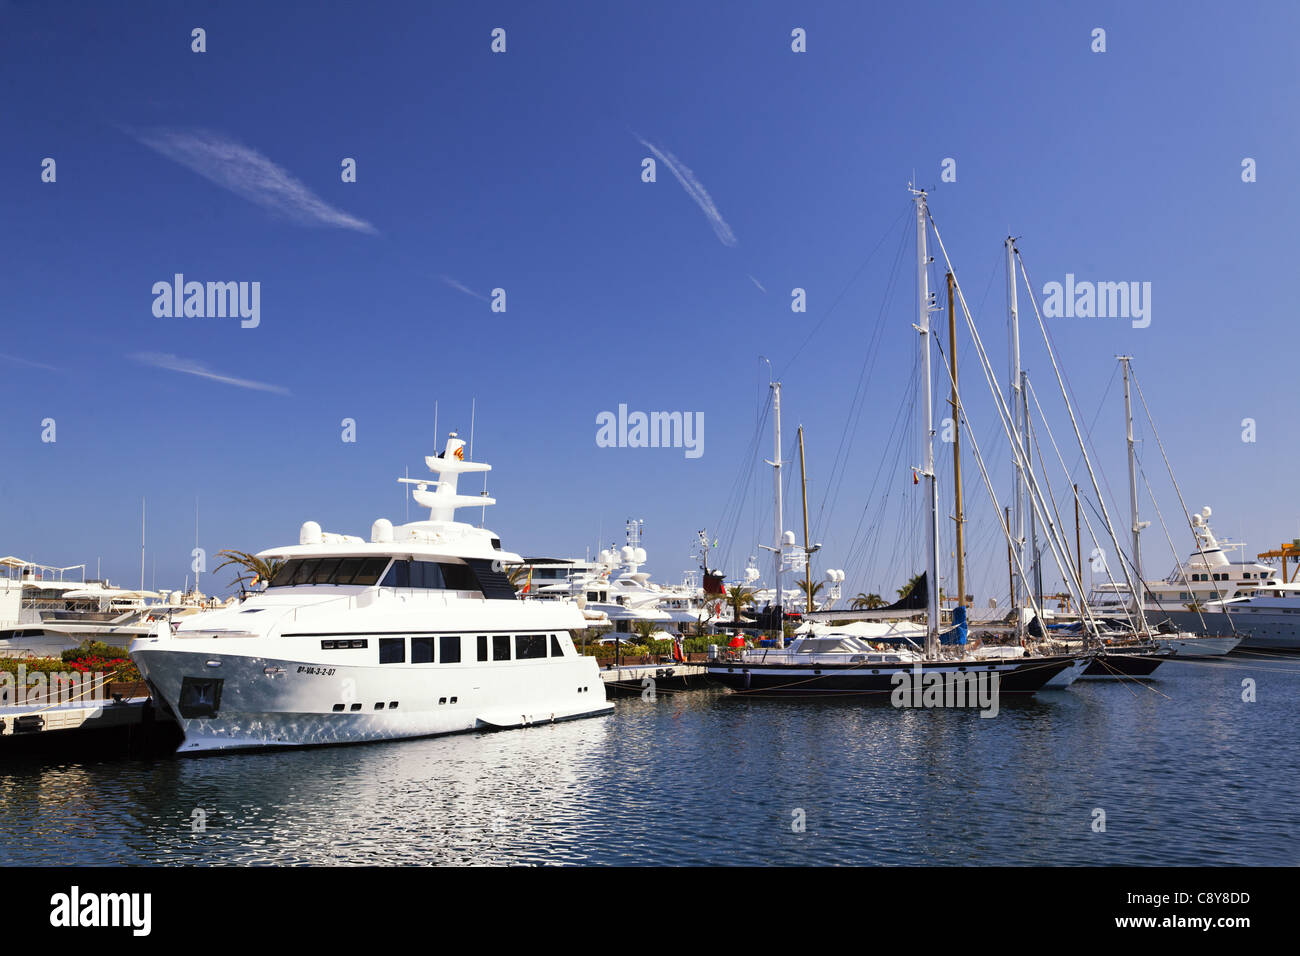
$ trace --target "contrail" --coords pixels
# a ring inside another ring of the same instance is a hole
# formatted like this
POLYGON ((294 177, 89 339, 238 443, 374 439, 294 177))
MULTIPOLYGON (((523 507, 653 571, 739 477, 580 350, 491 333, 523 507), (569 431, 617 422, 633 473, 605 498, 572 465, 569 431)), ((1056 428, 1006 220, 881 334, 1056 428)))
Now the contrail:
POLYGON ((156 129, 141 131, 127 130, 141 143, 241 197, 303 225, 344 228, 376 235, 378 231, 369 223, 329 205, 298 179, 264 155, 221 134, 205 130, 177 130, 156 129))
POLYGON ((445 275, 439 276, 443 282, 450 287, 466 294, 484 301, 490 301, 487 297, 471 289, 455 279, 445 275))
POLYGON ((245 389, 269 392, 284 395, 291 394, 288 389, 281 386, 243 379, 215 372, 195 361, 182 358, 172 354, 146 352, 130 355, 133 360, 156 367, 192 375, 245 389))
POLYGON ((51 371, 61 371, 56 367, 3 353, 0 353, 0 360, 6 361, 20 365, 51 371))
POLYGON ((738 241, 730 227, 723 218, 709 194, 690 169, 670 152, 658 148, 644 139, 637 137, 639 142, 653 153, 670 170, 687 193, 696 203, 708 219, 720 241, 727 246, 736 246, 738 241))

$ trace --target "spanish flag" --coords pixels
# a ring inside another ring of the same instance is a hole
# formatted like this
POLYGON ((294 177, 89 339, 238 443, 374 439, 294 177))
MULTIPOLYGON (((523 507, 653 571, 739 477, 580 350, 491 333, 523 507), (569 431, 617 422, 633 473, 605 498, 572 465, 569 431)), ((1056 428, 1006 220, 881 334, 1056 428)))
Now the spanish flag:
POLYGON ((533 570, 531 564, 529 567, 529 571, 526 583, 521 593, 525 594, 530 592, 531 586, 531 582, 533 570))
POLYGON ((463 461, 464 457, 463 446, 456 448, 454 455, 457 459, 463 461))

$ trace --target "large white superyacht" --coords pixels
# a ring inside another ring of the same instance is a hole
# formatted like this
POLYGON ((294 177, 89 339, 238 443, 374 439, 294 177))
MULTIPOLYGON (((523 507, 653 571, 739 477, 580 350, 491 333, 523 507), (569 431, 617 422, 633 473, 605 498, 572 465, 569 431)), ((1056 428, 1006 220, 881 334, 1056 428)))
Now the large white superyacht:
POLYGON ((185 733, 180 752, 358 742, 517 727, 610 713, 595 659, 578 655, 571 637, 588 625, 581 611, 572 603, 519 601, 502 567, 521 558, 503 550, 493 532, 454 520, 456 509, 494 504, 490 497, 456 493, 459 474, 490 471, 488 464, 463 460, 465 443, 452 432, 441 455, 425 458, 438 479, 398 479, 414 485, 414 501, 431 510, 429 519, 396 526, 382 518, 374 522, 369 543, 356 536, 324 533, 315 521, 303 524, 298 545, 261 551, 261 556, 285 561, 265 590, 232 607, 160 625, 156 634, 135 641, 130 652, 157 699, 165 702, 185 733))

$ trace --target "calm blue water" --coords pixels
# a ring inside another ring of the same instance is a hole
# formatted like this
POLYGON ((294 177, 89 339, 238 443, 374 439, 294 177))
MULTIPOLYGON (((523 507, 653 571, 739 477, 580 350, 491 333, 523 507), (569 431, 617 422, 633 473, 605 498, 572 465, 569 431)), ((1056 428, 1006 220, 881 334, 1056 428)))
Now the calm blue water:
POLYGON ((1085 684, 1005 707, 994 720, 959 711, 895 711, 889 706, 743 699, 715 690, 620 701, 611 717, 527 730, 306 751, 112 763, 0 766, 0 864, 544 864, 1300 864, 1300 720, 1300 661, 1233 660, 1211 664, 1168 662, 1150 684, 1085 684), (1257 703, 1241 702, 1241 680, 1257 681, 1257 703), (1092 832, 1094 808, 1106 811, 1106 833, 1092 832), (193 833, 194 810, 206 811, 206 830, 193 833), (795 810, 805 813, 805 832, 792 831, 795 810))

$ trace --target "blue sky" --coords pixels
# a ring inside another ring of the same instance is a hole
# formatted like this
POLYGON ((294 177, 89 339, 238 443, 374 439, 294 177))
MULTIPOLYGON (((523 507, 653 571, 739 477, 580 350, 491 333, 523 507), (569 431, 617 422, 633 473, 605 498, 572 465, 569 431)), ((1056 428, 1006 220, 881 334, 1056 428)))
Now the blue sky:
MULTIPOLYGON (((769 476, 754 472, 751 444, 772 362, 784 383, 786 458, 805 425, 819 566, 849 568, 845 591, 892 591, 920 560, 916 422, 908 405, 906 445, 886 451, 915 362, 915 281, 906 185, 916 171, 1000 375, 1005 375, 1006 331, 1001 239, 1012 229, 1036 285, 1065 278, 1152 282, 1152 324, 1136 330, 1124 319, 1049 319, 1116 508, 1126 507, 1122 413, 1114 355, 1130 352, 1191 507, 1215 506, 1217 529, 1260 550, 1300 534, 1289 478, 1299 463, 1285 400, 1297 353, 1287 305, 1298 197, 1294 7, 1278 4, 903 5, 742 3, 572 4, 47 4, 1 3, 0 272, 0 550, 55 565, 87 562, 122 584, 139 580, 141 497, 148 498, 147 583, 178 587, 188 572, 197 497, 202 547, 256 550, 294 540, 302 520, 365 535, 374 517, 405 517, 399 476, 440 444, 433 430, 468 429, 476 400, 475 455, 493 463, 488 524, 521 553, 576 554, 621 539, 624 518, 644 518, 651 571, 678 580, 698 528, 726 529, 724 570, 735 576, 770 533, 769 476), (180 271, 190 280, 260 282, 260 326, 219 318, 156 318, 151 287, 180 271), (703 412, 705 450, 597 448, 595 416, 623 403, 633 410, 703 412), (660 164, 655 184, 640 181, 647 143, 672 158, 699 197, 660 164), (848 447, 841 444, 860 377, 864 402, 848 447), (508 310, 493 314, 485 298, 504 287, 508 310), (342 158, 357 159, 357 182, 341 182, 342 158), (807 290, 807 313, 790 311, 793 288, 807 290), (1241 182, 1243 158, 1257 161, 1258 182, 1241 182), (207 52, 191 52, 192 28, 205 28, 207 52), (807 30, 807 53, 791 51, 793 28, 807 30), (957 182, 941 182, 941 161, 956 159, 957 182), (341 441, 343 418, 357 420, 357 442, 341 441), (506 53, 490 52, 495 27, 506 29, 506 53), (1242 419, 1256 419, 1257 441, 1242 442, 1242 419), (56 160, 56 182, 41 182, 43 158, 56 160), (1106 29, 1106 53, 1089 49, 1096 27, 1106 29), (41 442, 44 418, 55 419, 57 441, 41 442)), ((973 462, 966 463, 972 586, 980 603, 1005 594, 1005 552, 973 462)), ((967 406, 1002 498, 1011 478, 1008 458, 964 333, 959 345, 967 406)), ((1142 453, 1179 552, 1190 542, 1151 441, 1142 453)), ((1035 330, 1025 325, 1025 365, 1047 404, 1055 389, 1035 330)), ((1164 574, 1172 562, 1157 523, 1143 548, 1151 570, 1164 574)), ((787 526, 799 527, 798 494, 790 493, 787 526)), ((1051 425, 1060 442, 1069 436, 1057 405, 1051 425)))

